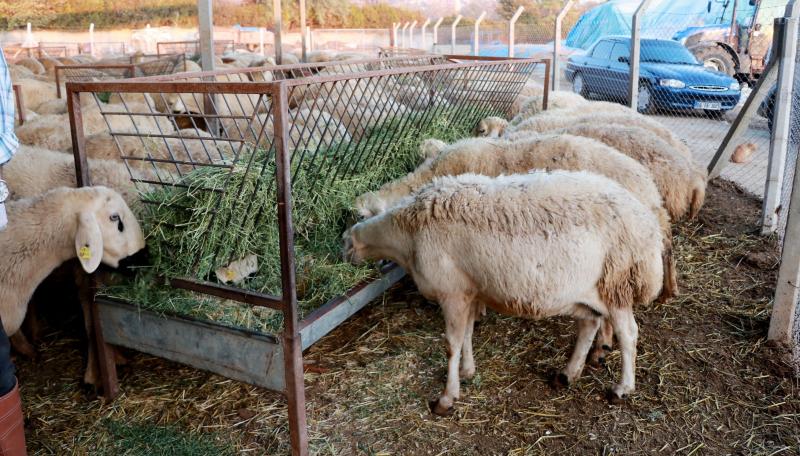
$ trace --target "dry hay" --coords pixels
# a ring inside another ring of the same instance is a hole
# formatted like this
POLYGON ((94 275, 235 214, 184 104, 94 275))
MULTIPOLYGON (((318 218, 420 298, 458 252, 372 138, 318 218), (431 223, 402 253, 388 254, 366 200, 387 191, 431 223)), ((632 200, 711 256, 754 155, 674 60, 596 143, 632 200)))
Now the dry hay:
MULTIPOLYGON (((778 262, 774 241, 753 235, 760 205, 730 184, 711 183, 707 202, 698 222, 678 225, 675 247, 682 280, 682 297, 638 312, 641 333, 637 370, 637 391, 628 405, 610 407, 602 397, 620 363, 618 351, 611 354, 606 371, 588 371, 570 390, 555 392, 547 386, 547 374, 564 365, 573 341, 573 325, 569 320, 528 321, 491 314, 477 325, 475 337, 476 377, 464 386, 455 416, 443 419, 430 415, 426 402, 440 393, 445 367, 443 324, 438 307, 424 301, 407 281, 327 336, 306 353, 307 416, 313 454, 479 455, 500 454, 796 454, 800 438, 800 398, 790 368, 781 361, 781 351, 764 342, 778 262)), ((39 362, 21 361, 19 373, 28 428, 28 443, 31 454, 138 454, 125 439, 112 448, 113 424, 160 425, 180 430, 182 438, 252 454, 287 454, 286 404, 278 394, 138 353, 120 372, 122 396, 107 406, 89 397, 77 383, 81 375, 79 342, 60 331, 47 335, 39 362)))

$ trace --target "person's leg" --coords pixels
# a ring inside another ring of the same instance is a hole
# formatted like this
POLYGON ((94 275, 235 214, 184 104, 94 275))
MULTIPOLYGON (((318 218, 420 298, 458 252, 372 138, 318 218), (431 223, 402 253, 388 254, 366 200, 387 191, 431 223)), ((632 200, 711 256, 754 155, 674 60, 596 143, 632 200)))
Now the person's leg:
POLYGON ((3 328, 0 320, 0 455, 7 456, 20 456, 27 455, 25 443, 24 422, 19 391, 15 374, 15 367, 11 360, 11 346, 10 341, 3 328))

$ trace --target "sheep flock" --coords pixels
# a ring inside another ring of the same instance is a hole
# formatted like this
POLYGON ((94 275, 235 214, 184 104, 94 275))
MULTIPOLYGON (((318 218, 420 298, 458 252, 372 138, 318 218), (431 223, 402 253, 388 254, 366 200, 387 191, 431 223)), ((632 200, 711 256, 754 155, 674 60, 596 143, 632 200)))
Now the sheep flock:
MULTIPOLYGON (((351 201, 361 219, 342 233, 343 260, 356 264, 371 260, 391 260, 403 267, 426 298, 438 302, 444 314, 448 360, 446 389, 430 405, 434 414, 452 414, 461 381, 477 372, 472 352, 473 325, 488 309, 526 319, 568 315, 577 321, 577 342, 567 365, 553 377, 553 387, 564 387, 578 380, 585 364, 602 365, 616 338, 622 355, 621 378, 608 392, 611 402, 622 401, 635 391, 635 365, 638 328, 633 312, 646 312, 649 303, 677 296, 680 284, 672 251, 672 223, 695 217, 704 203, 707 175, 683 142, 659 123, 622 105, 585 99, 572 93, 551 92, 549 109, 541 110, 542 88, 530 81, 512 105, 509 118, 489 117, 476 124, 473 137, 447 143, 438 138, 422 141, 417 169, 351 201)), ((0 258, 0 270, 41 262, 48 267, 21 271, 29 287, 10 287, 0 313, 10 335, 20 330, 33 289, 61 262, 77 257, 86 272, 95 270, 101 260, 112 267, 144 246, 143 234, 134 214, 148 182, 177 182, 198 163, 213 164, 229 161, 235 152, 230 142, 213 140, 202 118, 201 100, 191 94, 114 94, 104 102, 95 97, 81 97, 87 153, 94 183, 105 187, 75 190, 76 182, 66 101, 57 99, 52 62, 24 59, 11 66, 12 79, 23 88, 27 121, 15 131, 24 145, 4 173, 12 192, 10 229, 0 232, 0 243, 49 242, 58 248, 25 251, 26 258, 0 258), (51 229, 37 234, 13 226, 21 220, 51 229), (65 222, 31 222, 57 215, 65 222), (123 163, 116 147, 123 149, 128 157, 123 163)), ((359 141, 370 127, 390 116, 402 116, 430 103, 447 104, 447 99, 437 99, 412 77, 400 91, 369 90, 353 84, 349 97, 334 98, 326 85, 296 87, 289 106, 292 123, 288 139, 291 147, 313 149, 322 144, 359 141)), ((218 95, 217 109, 226 138, 263 145, 274 137, 272 115, 263 97, 218 95)), ((226 56, 217 63, 220 68, 248 68, 272 63, 250 56, 226 56)), ((315 61, 358 59, 362 56, 319 53, 310 58, 315 61)), ((258 76, 270 81, 270 71, 258 76)), ((180 76, 192 82, 192 72, 180 76)))

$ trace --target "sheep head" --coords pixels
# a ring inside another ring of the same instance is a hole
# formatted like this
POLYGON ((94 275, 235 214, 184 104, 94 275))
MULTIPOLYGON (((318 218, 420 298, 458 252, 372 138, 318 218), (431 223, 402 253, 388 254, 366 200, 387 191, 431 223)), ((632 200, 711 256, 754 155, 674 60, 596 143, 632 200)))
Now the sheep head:
POLYGON ((483 119, 479 121, 473 130, 473 136, 480 137, 499 138, 504 134, 505 130, 508 125, 508 121, 499 117, 492 116, 483 119))
POLYGON ((118 267, 121 260, 133 255, 145 247, 144 237, 140 226, 133 213, 118 193, 105 187, 94 187, 88 190, 93 194, 88 204, 82 207, 78 214, 78 226, 75 236, 75 247, 76 253, 84 270, 88 272, 94 272, 101 262, 114 268, 118 267))

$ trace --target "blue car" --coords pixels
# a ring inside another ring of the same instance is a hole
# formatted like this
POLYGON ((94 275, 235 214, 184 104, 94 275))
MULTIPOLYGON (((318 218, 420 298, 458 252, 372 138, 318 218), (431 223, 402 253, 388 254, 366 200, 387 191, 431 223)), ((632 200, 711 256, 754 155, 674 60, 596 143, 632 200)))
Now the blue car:
MULTIPOLYGON (((651 113, 661 110, 703 110, 712 115, 719 115, 735 107, 741 96, 739 83, 727 74, 704 67, 683 45, 672 40, 642 39, 640 57, 640 79, 638 99, 639 112, 651 113)), ((600 39, 583 54, 570 57, 564 74, 572 84, 573 91, 584 96, 592 94, 624 102, 628 99, 630 72, 629 60, 630 52, 630 37, 611 37, 600 39)))

